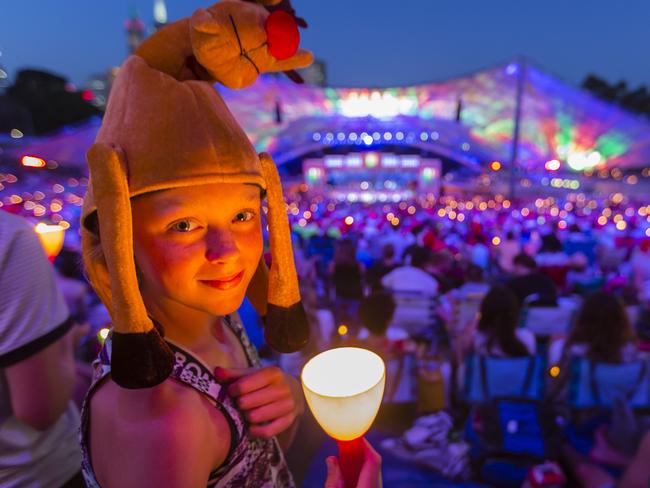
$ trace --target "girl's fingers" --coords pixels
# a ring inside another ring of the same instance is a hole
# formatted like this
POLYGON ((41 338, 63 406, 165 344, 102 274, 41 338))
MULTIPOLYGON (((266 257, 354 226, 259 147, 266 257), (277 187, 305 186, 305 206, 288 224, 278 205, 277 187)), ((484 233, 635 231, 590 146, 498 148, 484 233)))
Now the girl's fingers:
POLYGON ((324 488, 344 488, 344 484, 341 472, 339 467, 337 458, 333 456, 326 457, 327 473, 327 478, 325 482, 324 488))
POLYGON ((288 398, 283 400, 262 406, 246 412, 246 417, 251 423, 256 424, 269 421, 273 421, 286 415, 290 415, 295 419, 295 405, 292 398, 288 398))
POLYGON ((282 371, 276 367, 269 367, 257 370, 249 370, 249 372, 233 381, 228 387, 228 393, 233 396, 238 397, 245 394, 258 390, 278 381, 282 376, 282 371))
POLYGON ((237 399, 237 403, 242 410, 248 410, 272 403, 286 398, 291 396, 291 393, 288 387, 277 385, 270 385, 250 393, 244 394, 237 399))
POLYGON ((250 434, 254 437, 257 437, 267 439, 279 434, 291 426, 294 420, 294 415, 285 415, 265 425, 252 425, 249 429, 250 434))

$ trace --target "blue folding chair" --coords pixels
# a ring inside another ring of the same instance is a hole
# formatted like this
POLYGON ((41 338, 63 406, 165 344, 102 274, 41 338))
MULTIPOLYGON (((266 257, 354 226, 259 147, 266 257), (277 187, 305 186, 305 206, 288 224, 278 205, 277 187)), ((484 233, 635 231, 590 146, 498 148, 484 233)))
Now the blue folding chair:
POLYGON ((546 365, 546 360, 542 355, 511 358, 488 357, 483 355, 474 354, 467 357, 465 361, 464 396, 465 400, 470 403, 485 403, 496 398, 511 397, 533 400, 542 400, 545 392, 545 381, 544 377, 546 365))
POLYGON ((547 459, 555 457, 557 452, 557 442, 552 434, 555 430, 553 416, 548 414, 544 401, 546 360, 543 355, 513 358, 500 358, 472 355, 465 360, 464 398, 473 406, 472 416, 466 425, 465 438, 470 443, 470 458, 477 474, 483 481, 500 486, 522 486, 528 467, 547 459), (479 427, 475 428, 476 419, 479 427))
POLYGON ((569 395, 569 404, 571 408, 576 410, 593 408, 608 409, 613 406, 615 399, 619 398, 624 399, 632 409, 650 409, 650 364, 648 359, 642 359, 631 363, 617 364, 595 362, 585 358, 574 358, 570 364, 569 395))
POLYGON ((595 362, 585 358, 573 358, 569 364, 568 405, 571 410, 571 420, 564 432, 566 441, 575 449, 586 455, 593 446, 595 431, 603 425, 613 422, 615 402, 624 403, 635 414, 647 415, 650 411, 650 364, 648 359, 642 359, 634 362, 619 364, 595 362))

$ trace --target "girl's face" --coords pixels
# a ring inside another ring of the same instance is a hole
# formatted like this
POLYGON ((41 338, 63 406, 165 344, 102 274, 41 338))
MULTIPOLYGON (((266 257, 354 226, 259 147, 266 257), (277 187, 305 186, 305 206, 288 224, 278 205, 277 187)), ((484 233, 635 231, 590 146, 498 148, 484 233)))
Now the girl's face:
POLYGON ((146 304, 163 308, 183 306, 217 316, 231 313, 239 307, 262 254, 263 246, 260 213, 260 189, 252 185, 227 183, 216 183, 167 190, 146 194, 132 199, 132 207, 135 261, 140 272, 141 291, 146 304))

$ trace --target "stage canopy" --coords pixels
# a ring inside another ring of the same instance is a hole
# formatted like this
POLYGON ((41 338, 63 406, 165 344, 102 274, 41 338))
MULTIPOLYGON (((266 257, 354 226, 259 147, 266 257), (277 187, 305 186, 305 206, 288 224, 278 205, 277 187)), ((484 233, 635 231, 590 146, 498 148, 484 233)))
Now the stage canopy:
MULTIPOLYGON (((258 150, 271 152, 279 164, 312 152, 339 145, 368 147, 381 144, 402 145, 425 149, 478 169, 495 159, 507 165, 512 155, 518 80, 522 89, 518 165, 525 171, 542 170, 547 161, 557 159, 569 169, 634 169, 650 166, 650 121, 597 98, 585 91, 559 80, 530 63, 512 62, 449 81, 397 88, 338 88, 295 85, 284 77, 265 76, 249 89, 236 91, 219 88, 230 108, 249 134, 258 150)), ((13 150, 13 154, 32 154, 64 164, 84 164, 84 155, 98 128, 98 121, 46 138, 29 141, 13 150)))

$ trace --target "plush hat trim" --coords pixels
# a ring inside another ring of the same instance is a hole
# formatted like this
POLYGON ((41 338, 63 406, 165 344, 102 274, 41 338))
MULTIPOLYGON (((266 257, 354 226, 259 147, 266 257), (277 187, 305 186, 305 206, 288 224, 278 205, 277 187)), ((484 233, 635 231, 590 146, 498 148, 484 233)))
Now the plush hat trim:
MULTIPOLYGON (((129 198, 132 198, 157 191, 207 184, 220 183, 241 183, 257 185, 263 190, 267 190, 267 185, 263 177, 259 174, 245 173, 235 173, 231 174, 216 174, 201 176, 195 176, 184 178, 179 178, 163 182, 159 184, 146 186, 135 191, 130 191, 129 198)), ((94 199, 88 207, 84 207, 84 211, 82 217, 82 225, 88 230, 94 232, 93 226, 88 224, 90 217, 96 213, 97 208, 94 199)))

